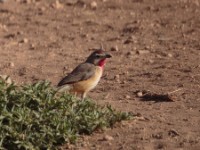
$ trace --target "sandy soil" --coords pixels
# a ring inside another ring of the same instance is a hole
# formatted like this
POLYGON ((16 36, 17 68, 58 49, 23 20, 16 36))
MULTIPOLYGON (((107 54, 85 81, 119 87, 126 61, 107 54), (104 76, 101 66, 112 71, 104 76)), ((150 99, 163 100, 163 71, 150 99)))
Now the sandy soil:
POLYGON ((141 117, 132 121, 125 122, 103 132, 83 137, 83 141, 72 147, 76 149, 100 149, 149 150, 159 149, 176 150, 200 150, 200 144, 200 41, 200 0, 194 0, 98 0, 94 1, 88 0, 60 0, 60 2, 53 0, 8 0, 0 5, 0 74, 6 74, 19 84, 32 83, 41 80, 50 80, 54 86, 68 72, 70 72, 75 66, 83 61, 91 52, 90 48, 98 48, 101 42, 106 50, 113 54, 113 58, 107 63, 103 77, 96 89, 89 93, 89 97, 101 104, 110 104, 118 110, 127 111, 140 114, 141 117), (137 95, 137 91, 142 91, 145 90, 153 93, 173 95, 173 102, 162 101, 161 99, 140 99, 137 95), (104 138, 108 136, 111 138, 104 138))

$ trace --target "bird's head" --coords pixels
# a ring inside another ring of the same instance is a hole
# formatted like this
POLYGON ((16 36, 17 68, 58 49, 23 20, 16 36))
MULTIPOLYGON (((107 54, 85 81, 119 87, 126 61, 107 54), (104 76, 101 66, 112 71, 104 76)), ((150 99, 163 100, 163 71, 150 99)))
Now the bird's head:
POLYGON ((97 66, 103 67, 107 58, 111 58, 112 56, 104 51, 105 50, 100 49, 98 50, 96 50, 92 53, 91 54, 87 59, 86 62, 91 63, 97 66))

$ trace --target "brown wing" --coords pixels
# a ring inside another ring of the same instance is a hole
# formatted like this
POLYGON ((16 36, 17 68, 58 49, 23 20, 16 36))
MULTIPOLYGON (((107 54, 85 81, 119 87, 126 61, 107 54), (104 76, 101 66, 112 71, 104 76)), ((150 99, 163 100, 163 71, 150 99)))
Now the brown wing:
POLYGON ((60 81, 57 86, 62 86, 66 84, 70 84, 80 81, 86 80, 93 76, 95 73, 95 66, 93 64, 89 63, 83 63, 78 66, 69 74, 60 81))

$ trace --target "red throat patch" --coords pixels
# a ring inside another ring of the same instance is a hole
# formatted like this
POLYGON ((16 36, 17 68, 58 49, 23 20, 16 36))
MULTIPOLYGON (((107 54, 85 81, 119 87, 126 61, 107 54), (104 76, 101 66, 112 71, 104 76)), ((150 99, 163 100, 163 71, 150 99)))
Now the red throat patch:
POLYGON ((103 59, 99 61, 99 65, 102 69, 103 68, 106 62, 106 59, 103 59))

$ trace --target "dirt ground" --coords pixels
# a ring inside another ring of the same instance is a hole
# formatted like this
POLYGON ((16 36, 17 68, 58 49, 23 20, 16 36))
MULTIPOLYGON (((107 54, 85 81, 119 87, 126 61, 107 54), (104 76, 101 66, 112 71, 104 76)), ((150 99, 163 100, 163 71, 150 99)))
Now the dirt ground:
POLYGON ((127 111, 140 114, 139 118, 131 121, 125 122, 103 132, 95 133, 90 136, 84 136, 82 141, 70 148, 79 149, 147 150, 161 149, 172 150, 200 150, 200 31, 200 0, 98 0, 60 0, 60 2, 53 0, 8 0, 0 4, 0 74, 10 75, 13 80, 19 84, 32 83, 41 80, 50 80, 54 86, 68 72, 70 72, 75 66, 83 61, 91 52, 90 48, 98 48, 101 42, 105 49, 110 52, 114 57, 107 62, 102 80, 97 87, 93 91, 89 93, 89 97, 101 104, 110 104, 118 110, 127 111), (137 96, 137 91, 142 91, 145 90, 153 93, 173 95, 173 102, 162 101, 161 99, 142 99, 137 96))

